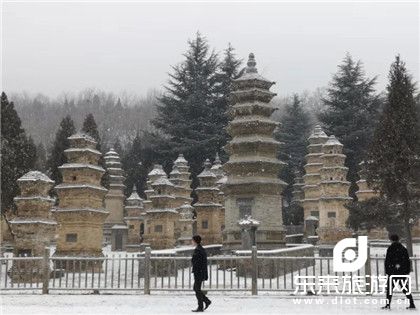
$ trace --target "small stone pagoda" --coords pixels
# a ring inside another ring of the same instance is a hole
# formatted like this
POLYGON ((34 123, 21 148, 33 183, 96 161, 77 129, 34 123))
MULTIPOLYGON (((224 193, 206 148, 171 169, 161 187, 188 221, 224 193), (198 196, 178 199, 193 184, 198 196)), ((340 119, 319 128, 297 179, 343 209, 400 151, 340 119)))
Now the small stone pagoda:
POLYGON ((295 171, 295 180, 293 185, 292 196, 291 205, 294 206, 302 206, 302 205, 304 198, 304 192, 303 188, 305 184, 304 183, 303 179, 299 171, 295 171))
POLYGON ((125 214, 124 220, 128 228, 128 235, 126 249, 131 252, 140 251, 141 247, 140 245, 143 241, 144 227, 144 217, 145 215, 143 205, 143 200, 138 194, 136 190, 136 186, 134 184, 132 193, 129 198, 126 199, 125 214))
POLYGON ((319 211, 318 204, 321 193, 319 186, 321 180, 320 169, 322 168, 323 162, 321 158, 323 154, 322 150, 322 146, 329 138, 318 124, 308 139, 309 143, 308 148, 308 154, 306 155, 305 175, 303 176, 304 184, 302 188, 304 192, 304 198, 302 204, 304 212, 305 225, 307 219, 311 217, 315 217, 319 219, 319 211))
POLYGON ((223 168, 227 175, 227 179, 224 185, 225 201, 225 219, 224 248, 228 250, 242 248, 241 229, 237 222, 249 215, 260 223, 256 237, 256 242, 261 249, 278 248, 285 245, 285 231, 282 218, 282 198, 281 194, 285 185, 278 177, 279 172, 284 163, 277 159, 279 144, 273 137, 273 132, 278 124, 269 118, 276 109, 269 103, 276 94, 269 91, 274 82, 268 80, 258 74, 254 56, 251 52, 245 69, 241 77, 233 81, 230 99, 231 106, 229 111, 233 118, 230 122, 227 129, 232 138, 225 147, 229 155, 229 161, 224 164, 223 168))
POLYGON ((178 208, 178 211, 180 215, 179 221, 178 222, 180 234, 177 240, 177 245, 180 246, 187 246, 191 245, 191 241, 193 236, 193 224, 195 220, 194 217, 194 209, 187 201, 185 204, 178 208))
POLYGON ((224 210, 222 204, 220 203, 219 196, 220 191, 216 183, 217 179, 216 175, 211 170, 211 162, 207 159, 204 164, 204 169, 198 176, 200 184, 195 190, 198 199, 194 206, 197 217, 197 233, 202 237, 206 244, 222 244, 222 228, 224 224, 224 210))
POLYGON ((343 145, 338 141, 334 135, 331 135, 322 147, 322 168, 320 169, 321 181, 319 186, 321 194, 319 201, 319 222, 318 233, 321 244, 335 244, 340 240, 347 237, 351 237, 352 231, 346 227, 346 222, 348 218, 349 212, 344 205, 353 199, 348 194, 350 183, 346 179, 348 168, 344 166, 346 156, 342 153, 343 145))
POLYGON ((163 176, 167 177, 167 175, 163 169, 162 165, 158 164, 155 164, 153 168, 148 174, 147 189, 143 192, 147 195, 146 196, 147 199, 143 201, 143 206, 146 211, 152 208, 152 203, 150 199, 151 196, 155 195, 155 192, 151 184, 156 180, 163 176))
POLYGON ((151 245, 150 246, 154 249, 172 248, 176 246, 176 242, 179 236, 179 232, 177 231, 178 221, 180 216, 177 210, 176 199, 174 195, 174 186, 168 179, 165 173, 150 184, 154 192, 149 198, 152 204, 150 209, 146 209, 144 242, 151 245))
MULTIPOLYGON (((358 165, 360 166, 359 177, 360 178, 357 182, 358 190, 356 194, 358 201, 364 201, 375 197, 379 197, 379 192, 374 190, 370 188, 366 179, 366 173, 365 164, 363 161, 358 165)), ((361 235, 368 235, 370 240, 375 239, 379 240, 380 239, 384 240, 388 240, 388 232, 385 228, 379 229, 381 228, 375 228, 368 231, 361 231, 361 235)))
POLYGON ((186 203, 191 204, 192 200, 191 195, 192 189, 190 188, 191 184, 190 173, 188 163, 181 153, 174 162, 173 168, 170 174, 170 180, 174 185, 174 194, 176 198, 176 206, 182 206, 186 203))
POLYGON ((125 190, 123 171, 121 167, 120 157, 117 152, 112 149, 104 155, 106 170, 109 177, 109 188, 108 192, 105 196, 105 208, 109 213, 109 214, 105 221, 104 228, 104 237, 107 244, 111 243, 111 250, 125 250, 125 242, 127 238, 127 228, 124 221, 124 199, 125 201, 124 188, 125 190))
MULTIPOLYGON (((101 186, 101 179, 105 171, 98 163, 101 153, 95 149, 96 145, 96 141, 88 135, 79 133, 69 137, 70 144, 70 148, 64 151, 69 162, 59 167, 63 178, 63 182, 55 187, 58 196, 59 202, 58 206, 54 209, 54 214, 59 224, 59 231, 56 250, 54 256, 71 256, 102 257, 103 225, 108 214, 104 207, 104 198, 108 190, 101 186)), ((97 263, 94 269, 101 270, 101 264, 97 263)), ((87 268, 93 268, 89 263, 87 268)))
MULTIPOLYGON (((51 210, 55 200, 48 195, 55 182, 39 171, 30 171, 18 179, 17 182, 21 192, 20 196, 15 197, 14 200, 17 210, 17 214, 10 222, 11 229, 15 236, 13 252, 14 257, 39 257, 44 255, 45 247, 49 246, 54 237, 57 223, 52 217, 51 210)), ((34 262, 18 261, 13 261, 11 272, 11 278, 13 282, 29 282, 27 281, 39 282, 42 280, 43 270, 43 262, 40 260, 34 262)))

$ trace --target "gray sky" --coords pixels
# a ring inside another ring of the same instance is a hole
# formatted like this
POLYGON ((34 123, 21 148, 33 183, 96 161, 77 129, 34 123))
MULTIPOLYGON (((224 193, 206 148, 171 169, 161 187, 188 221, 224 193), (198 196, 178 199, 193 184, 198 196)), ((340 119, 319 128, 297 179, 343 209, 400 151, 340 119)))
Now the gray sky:
POLYGON ((87 87, 98 88, 117 93, 124 91, 145 94, 150 88, 160 88, 165 84, 170 66, 180 62, 187 47, 187 41, 199 30, 217 51, 222 51, 230 41, 240 57, 246 58, 249 52, 255 52, 259 72, 277 83, 273 91, 283 95, 327 85, 338 64, 347 52, 364 62, 366 71, 369 76, 379 75, 377 89, 383 89, 386 85, 388 69, 396 54, 400 53, 415 79, 419 79, 419 2, 399 3, 306 3, 302 2, 258 3, 37 3, 3 3, 2 69, 3 89, 7 92, 40 92, 50 96, 55 96, 64 92, 76 92, 87 87))

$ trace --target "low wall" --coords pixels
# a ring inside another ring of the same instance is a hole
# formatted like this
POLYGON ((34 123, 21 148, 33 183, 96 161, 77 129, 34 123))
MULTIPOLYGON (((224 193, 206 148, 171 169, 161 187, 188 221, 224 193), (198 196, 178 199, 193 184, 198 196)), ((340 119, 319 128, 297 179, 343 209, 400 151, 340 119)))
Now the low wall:
POLYGON ((285 236, 286 243, 298 244, 302 244, 303 242, 304 234, 302 233, 298 233, 296 234, 289 234, 285 236))
MULTIPOLYGON (((315 265, 315 259, 300 260, 284 259, 264 259, 264 257, 314 257, 315 246, 308 244, 288 244, 286 248, 271 250, 261 250, 257 251, 258 261, 258 278, 272 278, 284 275, 293 271, 294 271, 315 265)), ((253 273, 252 259, 247 259, 239 264, 237 271, 237 276, 249 276, 253 273)), ((249 250, 240 250, 235 252, 236 255, 241 256, 249 256, 253 253, 249 250)))

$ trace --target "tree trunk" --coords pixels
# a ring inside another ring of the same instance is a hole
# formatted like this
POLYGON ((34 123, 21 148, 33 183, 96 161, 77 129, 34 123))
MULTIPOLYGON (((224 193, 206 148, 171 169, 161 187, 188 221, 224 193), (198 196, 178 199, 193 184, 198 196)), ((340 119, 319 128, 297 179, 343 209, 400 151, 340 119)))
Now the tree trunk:
POLYGON ((404 225, 406 237, 407 249, 410 257, 414 256, 413 255, 413 244, 412 240, 411 227, 409 221, 407 217, 405 217, 404 220, 404 225))

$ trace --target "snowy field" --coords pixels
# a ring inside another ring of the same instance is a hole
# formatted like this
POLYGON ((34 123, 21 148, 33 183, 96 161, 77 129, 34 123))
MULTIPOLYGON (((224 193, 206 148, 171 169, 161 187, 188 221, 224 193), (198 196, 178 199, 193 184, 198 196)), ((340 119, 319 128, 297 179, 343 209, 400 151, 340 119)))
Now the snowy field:
MULTIPOLYGON (((98 314, 102 315, 165 314, 192 314, 190 310, 196 307, 195 295, 153 295, 149 296, 139 295, 74 295, 70 296, 60 295, 1 295, 1 315, 23 314, 42 315, 57 314, 61 315, 78 314, 89 315, 98 314)), ((315 298, 300 299, 300 304, 290 297, 267 295, 262 295, 255 297, 247 295, 234 295, 226 296, 218 294, 210 294, 209 296, 213 303, 206 312, 210 314, 312 314, 344 314, 348 315, 355 314, 360 315, 371 314, 416 314, 420 311, 409 311, 405 309, 405 304, 394 304, 391 311, 380 310, 381 302, 379 298, 344 298, 341 301, 332 297, 326 297, 319 300, 315 298)), ((416 297, 416 303, 420 304, 420 297, 416 297)))

